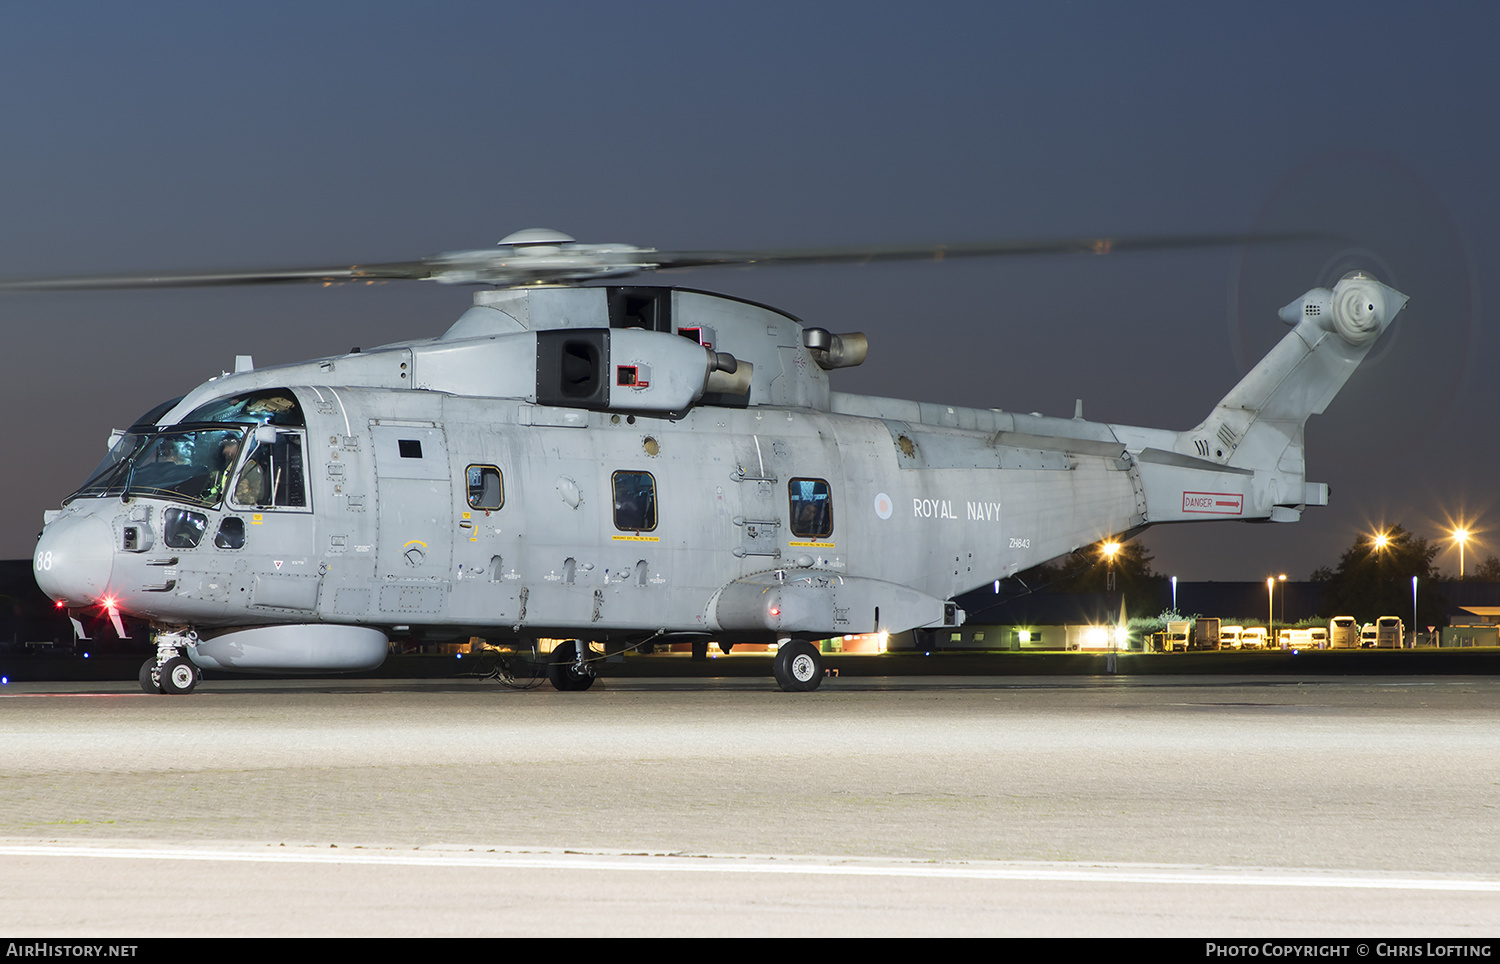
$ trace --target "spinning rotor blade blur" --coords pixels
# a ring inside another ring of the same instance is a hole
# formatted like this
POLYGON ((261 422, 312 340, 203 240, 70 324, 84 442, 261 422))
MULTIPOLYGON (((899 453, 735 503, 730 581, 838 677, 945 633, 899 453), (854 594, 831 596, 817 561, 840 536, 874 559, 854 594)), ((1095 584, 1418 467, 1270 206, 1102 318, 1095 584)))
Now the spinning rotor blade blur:
POLYGON ((138 289, 298 283, 334 284, 405 280, 507 286, 542 283, 565 283, 621 277, 659 269, 718 266, 859 263, 1034 255, 1108 254, 1121 252, 1234 246, 1306 240, 1320 236, 1307 233, 1101 237, 906 246, 902 245, 732 251, 659 251, 622 244, 585 244, 557 231, 530 229, 508 236, 498 248, 451 252, 417 260, 336 266, 188 272, 162 272, 52 277, 0 281, 0 291, 138 289))

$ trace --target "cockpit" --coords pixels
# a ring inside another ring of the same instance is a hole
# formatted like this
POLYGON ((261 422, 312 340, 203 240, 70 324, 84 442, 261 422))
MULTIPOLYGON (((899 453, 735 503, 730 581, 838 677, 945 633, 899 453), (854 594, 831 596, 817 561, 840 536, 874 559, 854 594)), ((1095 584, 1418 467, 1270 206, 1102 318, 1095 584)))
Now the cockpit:
POLYGON ((304 453, 303 412, 293 393, 281 388, 212 400, 174 424, 158 428, 157 421, 182 399, 166 401, 145 414, 115 440, 106 457, 79 489, 64 502, 93 497, 160 498, 202 507, 215 507, 227 498, 233 506, 302 508, 307 505, 304 453))

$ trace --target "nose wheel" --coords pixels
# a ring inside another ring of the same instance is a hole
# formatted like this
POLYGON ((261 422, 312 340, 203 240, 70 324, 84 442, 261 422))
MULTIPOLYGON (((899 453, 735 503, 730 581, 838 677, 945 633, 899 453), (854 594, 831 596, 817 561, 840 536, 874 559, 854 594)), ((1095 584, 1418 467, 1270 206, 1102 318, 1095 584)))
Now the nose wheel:
POLYGON ((142 690, 148 694, 161 694, 158 672, 157 661, 153 656, 144 661, 141 665, 138 678, 142 690))
POLYGON ((142 665, 139 672, 139 682, 143 691, 149 694, 184 695, 191 692, 202 679, 202 671, 185 657, 177 656, 170 659, 159 667, 156 658, 147 659, 142 665))
POLYGON ((157 655, 144 661, 138 673, 138 681, 143 691, 149 694, 184 695, 191 692, 202 679, 202 672, 185 654, 187 646, 197 642, 196 632, 184 633, 160 633, 157 639, 158 647, 157 655))
POLYGON ((201 678, 201 672, 187 659, 179 656, 168 661, 162 668, 160 674, 160 682, 161 692, 166 695, 183 695, 192 691, 201 678))

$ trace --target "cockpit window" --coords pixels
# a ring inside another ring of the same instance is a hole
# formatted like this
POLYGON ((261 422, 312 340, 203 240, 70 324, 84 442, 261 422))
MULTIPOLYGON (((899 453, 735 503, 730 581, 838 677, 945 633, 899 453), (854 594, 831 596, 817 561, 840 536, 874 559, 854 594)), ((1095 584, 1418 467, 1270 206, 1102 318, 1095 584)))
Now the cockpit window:
POLYGON ((126 433, 116 437, 107 454, 80 488, 70 499, 86 496, 118 495, 123 490, 125 470, 128 461, 150 439, 150 432, 140 433, 126 433))
POLYGON ((235 480, 231 495, 231 503, 246 507, 306 508, 307 504, 302 434, 297 432, 275 432, 273 440, 256 440, 243 466, 235 480))
POLYGON ((301 408, 294 396, 287 389, 274 389, 218 399, 205 403, 186 416, 182 422, 243 422, 291 427, 305 427, 305 421, 301 408))
POLYGON ((245 434, 242 429, 219 427, 178 428, 174 427, 157 434, 141 447, 129 462, 123 480, 125 496, 170 498, 204 506, 216 505, 221 501, 245 434))
POLYGON ((185 396, 177 396, 154 407, 137 419, 129 430, 132 433, 153 432, 164 415, 179 404, 185 396))
POLYGON ((73 498, 85 495, 119 494, 123 487, 123 464, 146 443, 156 430, 158 420, 180 402, 184 396, 178 396, 154 407, 137 419, 128 430, 111 436, 111 444, 105 457, 90 474, 73 498), (115 491, 107 491, 113 486, 115 491))
POLYGON ((208 522, 207 517, 201 513, 178 508, 166 509, 163 515, 164 541, 167 547, 185 549, 196 548, 205 533, 208 522))

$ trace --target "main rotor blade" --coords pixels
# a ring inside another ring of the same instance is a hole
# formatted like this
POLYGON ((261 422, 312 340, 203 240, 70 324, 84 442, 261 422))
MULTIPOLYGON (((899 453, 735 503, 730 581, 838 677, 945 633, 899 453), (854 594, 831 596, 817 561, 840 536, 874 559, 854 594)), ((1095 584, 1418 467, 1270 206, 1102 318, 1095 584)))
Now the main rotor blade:
POLYGON ((652 252, 649 259, 662 269, 738 264, 847 263, 930 260, 935 261, 957 258, 1060 254, 1108 254, 1116 252, 1234 246, 1309 240, 1326 236, 1313 233, 1281 233, 1277 234, 1180 235, 1111 238, 1102 237, 962 243, 919 246, 861 246, 801 249, 768 249, 753 251, 652 252))
POLYGON ((531 283, 566 283, 625 276, 658 269, 743 265, 858 263, 1058 254, 1091 254, 1277 243, 1325 237, 1308 233, 1185 235, 1110 238, 1101 237, 949 244, 832 247, 828 248, 666 252, 620 244, 587 244, 571 242, 551 244, 504 244, 495 249, 451 252, 419 260, 321 267, 71 276, 0 281, 0 292, 168 288, 295 283, 369 283, 391 280, 416 280, 450 284, 521 285, 531 283))
POLYGON ((430 267, 420 262, 395 262, 386 264, 313 268, 260 269, 192 272, 122 274, 36 278, 0 281, 0 291, 41 291, 169 288, 288 283, 321 283, 325 284, 390 280, 424 280, 430 273, 430 267))

